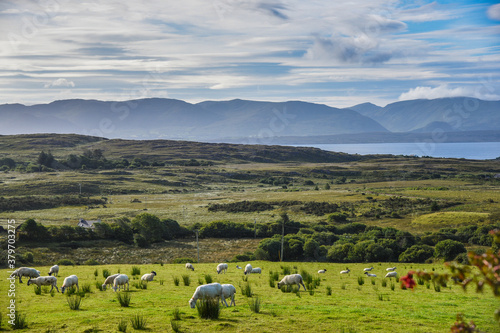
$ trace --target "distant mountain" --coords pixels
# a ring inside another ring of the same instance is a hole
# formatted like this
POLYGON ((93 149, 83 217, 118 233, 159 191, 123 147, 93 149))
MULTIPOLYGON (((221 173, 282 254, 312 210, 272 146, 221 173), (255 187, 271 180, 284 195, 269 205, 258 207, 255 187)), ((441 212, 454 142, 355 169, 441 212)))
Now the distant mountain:
POLYGON ((237 100, 219 102, 209 101, 196 104, 191 104, 180 100, 152 98, 119 102, 111 102, 81 99, 57 101, 47 104, 28 106, 17 104, 0 105, 0 119, 7 120, 0 122, 0 134, 61 133, 71 133, 100 136, 111 138, 125 138, 154 139, 158 138, 192 140, 215 140, 231 137, 251 137, 263 139, 280 135, 308 136, 366 132, 386 132, 387 130, 375 121, 353 110, 338 109, 324 105, 295 101, 278 103, 237 100))
POLYGON ((457 97, 453 98, 444 98, 429 100, 425 100, 421 99, 417 100, 403 101, 390 104, 382 108, 372 105, 362 104, 349 108, 373 119, 392 132, 431 132, 438 129, 444 132, 457 131, 475 131, 500 130, 500 101, 485 101, 473 98, 465 97, 457 97))

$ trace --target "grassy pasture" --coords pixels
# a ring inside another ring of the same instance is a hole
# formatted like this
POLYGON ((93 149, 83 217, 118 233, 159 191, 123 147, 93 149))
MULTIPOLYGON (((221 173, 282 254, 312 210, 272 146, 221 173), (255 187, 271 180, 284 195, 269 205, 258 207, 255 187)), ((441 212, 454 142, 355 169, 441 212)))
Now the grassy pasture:
MULTIPOLYGON (((241 287, 246 285, 242 271, 235 268, 237 264, 243 268, 246 263, 230 263, 227 274, 216 275, 215 264, 195 264, 195 272, 188 271, 181 264, 157 265, 138 265, 142 274, 155 270, 158 275, 144 290, 134 287, 140 276, 132 277, 132 265, 80 266, 61 266, 58 282, 59 288, 65 276, 75 274, 79 276, 80 289, 85 284, 90 285, 91 293, 84 296, 79 310, 70 310, 65 296, 57 293, 53 296, 43 290, 41 295, 36 295, 32 287, 16 282, 16 309, 25 314, 29 327, 23 331, 36 332, 90 332, 94 329, 103 332, 116 332, 122 319, 128 322, 128 332, 134 331, 129 320, 138 313, 147 320, 146 327, 148 332, 172 332, 171 321, 177 308, 181 319, 175 321, 183 332, 213 332, 222 330, 233 332, 286 332, 295 331, 360 332, 387 331, 389 326, 392 332, 446 332, 455 320, 456 313, 463 312, 467 320, 473 320, 483 332, 498 332, 498 325, 493 318, 493 311, 499 306, 489 289, 483 295, 471 291, 464 293, 461 288, 450 284, 437 293, 432 286, 419 285, 414 291, 400 289, 399 284, 388 278, 386 288, 382 283, 386 267, 397 266, 397 271, 402 275, 411 269, 423 269, 444 272, 444 267, 439 264, 349 264, 351 275, 340 275, 339 271, 346 268, 346 264, 314 263, 294 263, 252 262, 253 266, 263 268, 262 275, 254 274, 247 277, 254 297, 259 297, 262 310, 258 313, 251 312, 249 304, 250 299, 242 295, 241 287), (205 274, 210 275, 215 282, 230 283, 236 287, 236 307, 223 308, 219 320, 199 320, 196 310, 189 308, 188 302, 199 282, 206 283, 205 274), (320 284, 314 292, 284 293, 269 284, 270 271, 278 272, 281 280, 285 266, 293 273, 306 271, 314 277, 320 279, 320 284), (102 269, 108 269, 111 274, 119 272, 129 275, 131 302, 130 307, 121 307, 113 290, 99 291, 95 285, 104 281, 102 269), (373 279, 365 277, 363 286, 357 283, 363 269, 372 265, 376 268, 372 271, 379 276, 373 279), (190 285, 184 286, 182 275, 189 275, 190 285), (326 274, 316 274, 317 270, 327 268, 326 274), (181 281, 177 287, 174 283, 174 277, 181 281), (332 295, 326 295, 329 287, 332 295), (97 268, 98 277, 93 276, 97 268)), ((5 293, 0 300, 2 311, 2 329, 8 327, 6 314, 8 282, 5 278, 8 274, 4 268, 1 272, 0 289, 5 293)), ((44 273, 50 267, 35 267, 44 273)))

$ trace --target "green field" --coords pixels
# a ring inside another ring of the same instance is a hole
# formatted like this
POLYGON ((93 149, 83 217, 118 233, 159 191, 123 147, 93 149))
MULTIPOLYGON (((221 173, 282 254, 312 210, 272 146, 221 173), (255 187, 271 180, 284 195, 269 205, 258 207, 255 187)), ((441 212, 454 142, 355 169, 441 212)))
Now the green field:
MULTIPOLYGON (((348 265, 351 271, 350 276, 338 274, 347 267, 341 264, 321 263, 291 263, 252 262, 253 267, 262 267, 262 275, 256 274, 247 277, 254 298, 259 298, 261 305, 259 314, 252 312, 249 305, 250 298, 242 295, 241 287, 246 285, 242 271, 235 268, 237 264, 244 268, 246 263, 230 263, 227 274, 216 275, 215 264, 195 264, 195 272, 185 270, 184 265, 140 265, 141 275, 155 269, 158 275, 144 291, 133 286, 139 280, 131 278, 132 265, 80 266, 61 266, 58 287, 62 285, 63 277, 73 274, 78 275, 80 287, 90 285, 91 292, 86 294, 82 301, 80 310, 70 310, 65 296, 57 292, 53 296, 45 290, 41 295, 36 295, 32 286, 16 282, 15 297, 17 310, 26 315, 29 332, 117 332, 120 321, 128 321, 128 332, 133 332, 129 319, 138 314, 147 320, 146 329, 150 332, 172 332, 171 322, 174 310, 179 309, 181 318, 177 322, 181 332, 214 332, 218 331, 243 332, 306 332, 310 331, 331 332, 369 332, 390 330, 394 332, 446 332, 454 322, 457 313, 463 313, 467 321, 472 320, 483 332, 498 332, 498 324, 493 318, 493 311, 499 306, 489 289, 483 294, 478 294, 471 290, 466 293, 460 287, 449 284, 437 293, 432 286, 418 285, 414 291, 401 289, 394 279, 386 279, 387 286, 382 285, 386 267, 397 266, 397 270, 402 276, 409 270, 424 269, 441 273, 446 271, 441 264, 428 265, 381 263, 348 265), (222 309, 219 320, 199 319, 196 309, 189 308, 188 302, 199 283, 205 283, 205 274, 211 275, 214 282, 231 283, 236 287, 236 306, 222 309), (279 272, 281 280, 284 268, 289 268, 292 273, 305 271, 320 280, 320 285, 313 292, 285 293, 269 285, 270 271, 279 272), (129 307, 121 307, 113 290, 99 291, 94 284, 103 282, 102 271, 105 267, 112 274, 118 272, 128 275, 131 279, 130 293, 132 302, 129 307), (372 265, 378 277, 364 279, 364 285, 357 284, 363 269, 372 265), (189 275, 190 286, 184 286, 182 275, 189 275), (326 274, 316 274, 318 269, 327 269, 326 274), (179 286, 174 285, 174 276, 180 279, 179 286), (327 295, 327 287, 331 288, 331 295, 327 295), (99 277, 93 276, 96 269, 99 277)), ((8 287, 7 270, 1 270, 0 290, 6 295, 8 287)), ((9 298, 2 296, 2 328, 9 327, 5 313, 9 298)), ((49 267, 35 267, 44 273, 49 267)))

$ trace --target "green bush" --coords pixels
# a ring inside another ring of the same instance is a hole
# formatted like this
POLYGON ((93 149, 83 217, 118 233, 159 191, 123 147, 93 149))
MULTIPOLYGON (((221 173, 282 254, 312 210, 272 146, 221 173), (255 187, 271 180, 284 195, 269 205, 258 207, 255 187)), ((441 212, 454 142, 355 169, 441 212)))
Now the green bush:
POLYGON ((436 244, 434 252, 434 256, 438 258, 442 258, 447 261, 453 260, 455 257, 461 253, 465 253, 466 251, 465 246, 460 242, 447 239, 440 242, 436 244))
POLYGON ((425 263, 427 259, 431 258, 434 254, 434 250, 431 246, 424 244, 414 245, 409 248, 402 253, 399 257, 399 262, 418 263, 425 263))
POLYGON ((61 259, 56 262, 57 265, 72 266, 74 266, 75 265, 74 261, 73 261, 69 259, 61 259))

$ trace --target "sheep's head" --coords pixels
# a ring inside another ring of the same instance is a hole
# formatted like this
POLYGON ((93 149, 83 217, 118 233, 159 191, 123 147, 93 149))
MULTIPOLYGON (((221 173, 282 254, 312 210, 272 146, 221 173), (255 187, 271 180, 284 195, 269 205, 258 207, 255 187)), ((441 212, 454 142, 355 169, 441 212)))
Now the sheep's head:
POLYGON ((28 286, 33 283, 30 278, 27 283, 28 286))
POLYGON ((277 287, 279 289, 281 289, 281 282, 278 282, 277 287))
POLYGON ((105 291, 106 289, 106 284, 102 284, 102 290, 105 291))
POLYGON ((48 275, 51 276, 52 272, 49 272, 48 275))
POLYGON ((190 307, 194 309, 196 305, 196 302, 192 297, 189 301, 189 303, 190 307))
POLYGON ((158 274, 154 271, 153 271, 150 273, 155 275, 153 276, 156 276, 158 274))
POLYGON ((61 287, 61 291, 63 295, 64 293, 64 292, 66 289, 66 287, 61 287))

